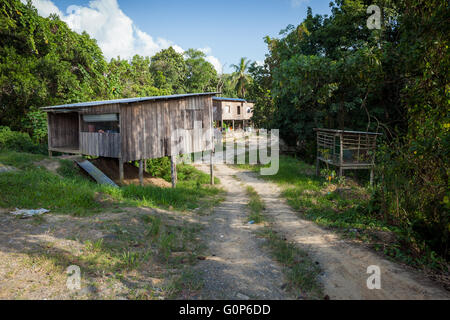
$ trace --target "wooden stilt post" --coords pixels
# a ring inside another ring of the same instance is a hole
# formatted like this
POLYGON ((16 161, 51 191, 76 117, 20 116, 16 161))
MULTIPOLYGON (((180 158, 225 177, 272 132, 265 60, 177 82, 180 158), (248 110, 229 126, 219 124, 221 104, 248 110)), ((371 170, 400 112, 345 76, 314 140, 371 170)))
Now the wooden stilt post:
POLYGON ((342 177, 343 175, 343 161, 344 163, 343 154, 343 146, 344 148, 343 139, 343 135, 344 134, 340 133, 340 152, 339 169, 339 177, 342 177))
POLYGON ((143 166, 143 161, 141 158, 139 161, 139 177, 140 185, 142 186, 144 185, 144 181, 143 166))
POLYGON ((374 175, 374 170, 373 165, 370 170, 370 183, 371 187, 373 185, 374 175))
POLYGON ((214 169, 213 160, 214 154, 214 150, 212 149, 210 153, 210 184, 213 185, 214 185, 214 169))
POLYGON ((124 181, 124 164, 121 157, 120 159, 119 157, 119 180, 121 185, 123 185, 124 181))
POLYGON ((176 187, 177 179, 176 165, 176 161, 175 156, 170 156, 171 168, 171 172, 172 188, 174 188, 176 187))
POLYGON ((48 150, 48 153, 49 157, 52 157, 52 151, 50 150, 48 150))

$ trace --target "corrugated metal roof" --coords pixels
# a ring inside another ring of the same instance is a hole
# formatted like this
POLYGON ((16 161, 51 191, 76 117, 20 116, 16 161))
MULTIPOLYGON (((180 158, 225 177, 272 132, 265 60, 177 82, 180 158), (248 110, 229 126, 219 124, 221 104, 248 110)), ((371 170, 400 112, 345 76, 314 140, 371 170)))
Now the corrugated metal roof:
POLYGON ((233 101, 246 102, 246 100, 245 99, 235 98, 219 97, 213 97, 213 100, 224 101, 233 101))
POLYGON ((67 108, 69 109, 74 108, 89 107, 108 104, 125 104, 143 101, 157 100, 172 99, 195 96, 212 95, 218 94, 220 92, 209 92, 207 93, 201 93, 181 94, 161 96, 142 97, 136 98, 129 98, 112 100, 108 100, 87 102, 77 103, 71 104, 43 107, 40 109, 47 110, 63 109, 67 108))

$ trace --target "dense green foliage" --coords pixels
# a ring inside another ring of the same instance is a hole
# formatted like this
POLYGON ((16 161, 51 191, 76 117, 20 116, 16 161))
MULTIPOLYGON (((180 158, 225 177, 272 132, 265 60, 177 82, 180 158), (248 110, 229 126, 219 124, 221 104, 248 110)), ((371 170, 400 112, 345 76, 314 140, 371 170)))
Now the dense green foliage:
POLYGON ((23 132, 11 131, 9 127, 0 126, 0 151, 15 150, 21 152, 42 153, 46 150, 45 146, 36 143, 32 140, 28 134, 23 132))
POLYGON ((46 115, 38 109, 41 107, 76 102, 98 100, 212 91, 225 87, 225 93, 236 97, 234 78, 230 75, 218 75, 212 64, 206 61, 206 55, 198 50, 190 49, 183 53, 176 52, 172 47, 165 49, 151 57, 134 56, 131 60, 125 60, 118 57, 107 62, 96 42, 87 33, 79 34, 72 31, 56 14, 46 18, 41 17, 31 3, 26 5, 17 0, 0 0, 0 125, 9 126, 12 130, 25 131, 37 142, 46 142, 46 115))
POLYGON ((14 130, 23 129, 22 119, 26 113, 34 108, 66 102, 73 102, 93 99, 107 95, 105 82, 102 77, 107 68, 107 64, 95 40, 91 39, 86 33, 80 34, 71 31, 58 17, 53 15, 46 19, 38 16, 36 9, 29 5, 24 5, 18 0, 11 1, 3 0, 0 4, 0 125, 8 125, 14 130))
MULTIPOLYGON (((427 267, 437 271, 445 271, 448 267, 444 258, 434 253, 430 246, 425 246, 418 248, 406 225, 396 225, 384 219, 374 207, 371 197, 371 189, 362 187, 351 180, 344 179, 334 179, 330 181, 315 175, 315 167, 302 161, 289 156, 281 155, 279 169, 276 175, 262 176, 262 178, 272 181, 280 185, 283 195, 292 207, 297 210, 299 216, 306 218, 324 227, 339 231, 344 237, 362 240, 377 251, 381 252, 391 258, 419 268, 427 267)), ((249 167, 257 173, 262 165, 249 167)))
POLYGON ((403 228, 420 253, 427 246, 448 258, 450 226, 449 215, 449 163, 450 137, 449 101, 450 88, 448 83, 450 66, 448 50, 449 30, 449 4, 442 0, 363 1, 359 0, 338 0, 331 4, 332 16, 313 15, 310 8, 305 20, 297 26, 289 26, 280 32, 280 39, 265 38, 269 51, 264 66, 251 65, 250 72, 254 80, 249 90, 250 98, 255 100, 254 120, 262 127, 280 128, 280 135, 288 143, 299 147, 304 158, 313 161, 315 154, 314 127, 383 132, 384 136, 378 157, 378 182, 372 206, 374 215, 378 213, 387 221, 403 228), (369 30, 365 24, 369 16, 365 11, 370 4, 377 4, 382 10, 381 30, 369 30))

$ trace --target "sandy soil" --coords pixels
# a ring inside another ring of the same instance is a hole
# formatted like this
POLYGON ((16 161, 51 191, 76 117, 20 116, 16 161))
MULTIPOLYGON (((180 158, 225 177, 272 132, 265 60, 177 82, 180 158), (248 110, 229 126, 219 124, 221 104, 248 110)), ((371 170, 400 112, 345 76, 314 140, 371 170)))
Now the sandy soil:
MULTIPOLYGON (((204 241, 209 245, 208 254, 205 260, 199 262, 195 269, 203 275, 204 287, 196 299, 236 299, 240 300, 251 299, 290 299, 291 297, 281 288, 284 282, 281 266, 270 258, 266 252, 261 249, 261 242, 266 240, 255 237, 253 231, 258 230, 259 226, 247 224, 246 218, 248 214, 247 207, 248 200, 245 189, 239 185, 236 180, 232 178, 233 170, 224 166, 215 174, 221 181, 221 186, 226 192, 225 200, 215 208, 212 214, 203 221, 207 227, 204 236, 204 241)), ((206 172, 210 169, 206 165, 198 167, 206 172)))
MULTIPOLYGON (((450 299, 450 293, 418 272, 406 267, 387 260, 368 249, 341 239, 333 232, 322 229, 312 222, 299 218, 280 196, 281 190, 277 185, 257 178, 256 174, 231 168, 223 165, 216 165, 216 173, 224 183, 230 198, 242 192, 238 181, 232 178, 233 174, 242 182, 253 187, 259 194, 266 205, 266 214, 273 218, 273 228, 303 249, 307 250, 314 259, 319 262, 321 267, 324 272, 320 280, 323 284, 325 293, 332 299, 450 299), (381 289, 368 290, 367 285, 367 267, 373 265, 379 266, 381 271, 381 289)), ((232 202, 238 202, 233 206, 225 206, 219 209, 219 214, 223 214, 224 223, 228 223, 228 215, 234 215, 242 199, 236 198, 232 202)), ((259 277, 253 282, 259 285, 266 280, 259 277)), ((243 247, 231 246, 230 242, 230 251, 239 250, 243 247)), ((237 235, 227 234, 227 237, 232 238, 237 235)), ((220 273, 214 276, 221 278, 220 273)), ((254 259, 253 254, 249 258, 254 259)), ((214 248, 214 241, 211 246, 214 248)), ((259 251, 254 252, 259 255, 259 251)))
MULTIPOLYGON (((159 209, 141 208, 126 208, 89 217, 77 217, 49 213, 42 216, 39 220, 29 219, 19 219, 13 216, 5 209, 0 208, 0 299, 23 299, 30 300, 64 299, 164 299, 167 276, 167 265, 152 257, 140 267, 134 270, 121 269, 117 271, 112 270, 107 261, 102 259, 109 259, 108 251, 103 249, 98 252, 99 260, 86 261, 86 257, 93 254, 87 248, 86 241, 101 241, 106 246, 123 247, 124 251, 138 247, 146 250, 145 228, 140 217, 147 215, 167 216, 174 225, 193 222, 189 215, 159 209), (67 277, 66 268, 70 265, 77 265, 81 267, 81 290, 75 291, 68 290, 66 285, 67 277)), ((115 260, 111 259, 111 267, 115 260)))

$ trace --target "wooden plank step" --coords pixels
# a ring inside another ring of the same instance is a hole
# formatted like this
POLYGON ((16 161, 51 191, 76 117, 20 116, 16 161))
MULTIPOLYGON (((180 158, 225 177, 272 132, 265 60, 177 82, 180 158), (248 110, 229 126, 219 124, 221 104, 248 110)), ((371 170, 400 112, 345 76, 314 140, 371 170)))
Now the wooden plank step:
POLYGON ((96 167, 89 161, 87 160, 83 160, 85 161, 76 161, 77 164, 83 169, 93 178, 100 184, 106 184, 110 185, 114 187, 118 187, 114 182, 101 171, 96 167))

